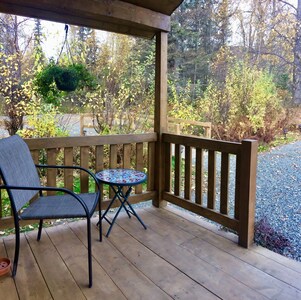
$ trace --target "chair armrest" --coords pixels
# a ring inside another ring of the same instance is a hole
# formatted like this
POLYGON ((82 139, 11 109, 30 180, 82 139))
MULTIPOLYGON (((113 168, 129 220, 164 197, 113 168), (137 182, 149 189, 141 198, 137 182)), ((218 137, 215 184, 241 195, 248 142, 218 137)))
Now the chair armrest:
POLYGON ((99 182, 94 173, 93 173, 89 170, 85 168, 79 166, 75 166, 57 165, 37 165, 39 164, 35 165, 38 168, 47 168, 64 169, 74 169, 83 171, 89 174, 94 180, 97 186, 98 190, 99 191, 100 191, 100 187, 99 182))
MULTIPOLYGON (((1 189, 12 190, 27 190, 46 191, 56 191, 63 192, 72 196, 81 204, 85 211, 87 216, 89 216, 89 211, 87 206, 85 202, 76 194, 68 189, 64 188, 50 187, 43 187, 25 186, 16 186, 4 185, 0 185, 0 191, 1 189)), ((98 198, 97 196, 96 199, 98 198)))

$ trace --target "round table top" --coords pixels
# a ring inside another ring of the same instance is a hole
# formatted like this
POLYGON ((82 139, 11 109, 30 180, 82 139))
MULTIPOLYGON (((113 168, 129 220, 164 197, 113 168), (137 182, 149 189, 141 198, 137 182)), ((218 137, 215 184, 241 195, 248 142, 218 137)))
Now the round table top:
POLYGON ((121 169, 117 168, 119 169, 109 169, 101 171, 97 173, 96 172, 96 177, 100 182, 109 184, 113 185, 124 186, 130 186, 137 185, 144 182, 146 180, 147 176, 144 172, 139 171, 130 169, 121 169))

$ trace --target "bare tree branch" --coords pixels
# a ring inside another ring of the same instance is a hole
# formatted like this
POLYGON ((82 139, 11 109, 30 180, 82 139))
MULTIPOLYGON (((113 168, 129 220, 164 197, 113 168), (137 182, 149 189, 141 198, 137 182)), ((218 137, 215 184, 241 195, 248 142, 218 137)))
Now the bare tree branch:
POLYGON ((280 2, 285 4, 286 5, 291 7, 292 8, 297 12, 297 8, 295 6, 288 2, 284 0, 277 0, 280 2))
POLYGON ((279 54, 271 52, 265 51, 267 52, 263 51, 260 51, 260 54, 259 52, 252 49, 249 52, 253 54, 268 55, 274 56, 279 58, 285 62, 285 63, 293 66, 294 65, 294 61, 290 61, 286 59, 286 58, 279 54))

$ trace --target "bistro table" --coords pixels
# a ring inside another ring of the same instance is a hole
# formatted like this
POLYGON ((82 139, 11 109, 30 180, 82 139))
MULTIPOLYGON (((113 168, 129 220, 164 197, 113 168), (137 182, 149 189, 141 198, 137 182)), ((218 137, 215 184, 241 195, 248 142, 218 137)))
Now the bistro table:
POLYGON ((140 184, 146 181, 147 178, 146 173, 130 169, 109 169, 101 171, 95 174, 100 183, 107 184, 111 187, 114 192, 114 196, 110 202, 106 210, 102 216, 100 220, 105 219, 110 225, 106 237, 108 237, 117 218, 123 207, 130 219, 132 213, 139 221, 146 230, 146 226, 135 211, 132 205, 129 203, 128 198, 132 190, 133 186, 140 184), (121 204, 114 217, 111 222, 106 216, 109 210, 117 198, 121 204), (127 187, 126 191, 124 191, 124 187, 127 187), (125 207, 127 203, 128 207, 125 207))

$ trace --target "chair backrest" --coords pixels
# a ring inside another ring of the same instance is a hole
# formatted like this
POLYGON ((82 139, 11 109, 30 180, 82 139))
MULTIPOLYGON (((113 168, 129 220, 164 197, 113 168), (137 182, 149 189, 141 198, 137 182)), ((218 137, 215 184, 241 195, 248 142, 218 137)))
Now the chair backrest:
MULTIPOLYGON (((35 186, 40 187, 40 182, 37 170, 33 161, 31 154, 27 145, 18 134, 10 137, 6 138, 0 140, 0 167, 1 175, 5 185, 22 186, 35 186)), ((23 190, 11 190, 11 202, 12 200, 17 211, 18 211, 33 197, 37 194, 37 191, 23 190)))

